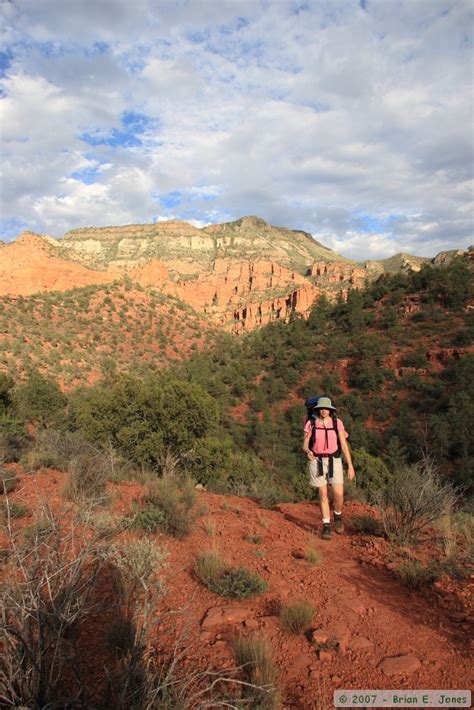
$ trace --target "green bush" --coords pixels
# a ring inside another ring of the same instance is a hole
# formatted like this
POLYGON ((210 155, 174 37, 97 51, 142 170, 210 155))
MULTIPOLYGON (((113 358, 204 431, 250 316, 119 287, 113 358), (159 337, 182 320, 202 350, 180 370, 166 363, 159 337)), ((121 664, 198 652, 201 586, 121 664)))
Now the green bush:
POLYGON ((13 417, 7 413, 0 413, 0 461, 11 462, 18 461, 27 443, 27 438, 23 423, 13 417))
POLYGON ((153 533, 164 528, 165 526, 165 514, 162 509, 155 506, 148 506, 142 510, 138 510, 134 513, 133 520, 133 525, 138 528, 148 533, 153 533))
POLYGON ((23 384, 18 385, 14 390, 13 395, 13 403, 14 409, 18 417, 24 421, 30 421, 35 420, 41 423, 46 424, 58 421, 62 412, 64 411, 66 400, 58 384, 54 379, 42 375, 37 372, 30 376, 28 380, 23 384))
POLYGON ((6 374, 0 371, 0 416, 11 412, 13 403, 13 394, 14 382, 13 378, 6 374))
POLYGON ((223 597, 240 598, 245 598, 265 592, 269 585, 259 575, 248 570, 242 566, 235 568, 228 567, 216 552, 210 553, 202 553, 197 559, 195 568, 197 576, 206 587, 215 593, 223 597))
POLYGON ((268 584, 259 575, 248 570, 243 565, 235 569, 227 569, 209 588, 216 593, 224 597, 241 598, 245 598, 265 592, 268 588, 268 584))
POLYGON ((128 459, 140 465, 158 466, 160 460, 168 450, 178 453, 191 450, 198 440, 206 436, 217 423, 217 407, 215 401, 198 385, 171 379, 168 374, 168 378, 158 379, 148 378, 142 381, 130 376, 121 378, 111 386, 99 386, 77 392, 70 400, 70 428, 81 430, 90 441, 104 444, 108 442, 128 459))
POLYGON ((369 497, 373 497, 378 490, 386 486, 390 479, 391 475, 386 465, 380 458, 373 456, 363 449, 356 449, 352 451, 352 456, 357 479, 357 484, 369 497))
POLYGON ((4 502, 0 506, 0 510, 3 518, 6 519, 9 517, 12 518, 19 518, 27 516, 30 514, 30 510, 26 505, 12 501, 4 502))
POLYGON ((196 443, 191 460, 191 472, 198 482, 212 489, 214 486, 221 490, 226 487, 228 478, 232 469, 233 443, 230 437, 207 436, 202 438, 196 443))

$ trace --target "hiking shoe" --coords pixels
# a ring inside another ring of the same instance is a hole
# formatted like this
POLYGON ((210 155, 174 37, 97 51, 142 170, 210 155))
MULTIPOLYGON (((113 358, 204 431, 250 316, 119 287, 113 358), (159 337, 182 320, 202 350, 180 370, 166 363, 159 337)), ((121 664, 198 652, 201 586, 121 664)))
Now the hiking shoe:
POLYGON ((331 539, 331 528, 330 524, 323 524, 322 537, 322 539, 327 540, 331 539))
POLYGON ((342 515, 337 516, 336 514, 334 517, 334 529, 337 534, 342 534, 344 531, 344 526, 342 518, 342 515))

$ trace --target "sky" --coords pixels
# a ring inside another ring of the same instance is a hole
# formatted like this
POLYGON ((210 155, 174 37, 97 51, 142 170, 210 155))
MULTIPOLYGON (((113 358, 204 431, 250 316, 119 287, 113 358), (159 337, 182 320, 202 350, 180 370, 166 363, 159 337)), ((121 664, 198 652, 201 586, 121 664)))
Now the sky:
POLYGON ((388 257, 400 251, 430 257, 443 250, 465 248, 473 242, 474 61, 473 56, 474 3, 469 0, 91 0, 0 0, 0 125, 2 160, 0 184, 0 239, 8 242, 26 229, 58 237, 71 228, 153 222, 176 218, 200 226, 256 215, 277 226, 302 229, 343 255, 357 260, 388 257))

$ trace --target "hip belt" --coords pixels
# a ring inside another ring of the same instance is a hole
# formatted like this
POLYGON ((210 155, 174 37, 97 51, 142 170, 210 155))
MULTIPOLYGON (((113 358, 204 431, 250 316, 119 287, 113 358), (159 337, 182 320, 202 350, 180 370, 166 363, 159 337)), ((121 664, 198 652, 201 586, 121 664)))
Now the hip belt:
POLYGON ((323 463, 323 459, 327 459, 328 463, 327 478, 332 480, 334 473, 334 458, 340 459, 340 455, 334 454, 324 454, 318 455, 316 454, 318 476, 323 476, 324 474, 323 463))

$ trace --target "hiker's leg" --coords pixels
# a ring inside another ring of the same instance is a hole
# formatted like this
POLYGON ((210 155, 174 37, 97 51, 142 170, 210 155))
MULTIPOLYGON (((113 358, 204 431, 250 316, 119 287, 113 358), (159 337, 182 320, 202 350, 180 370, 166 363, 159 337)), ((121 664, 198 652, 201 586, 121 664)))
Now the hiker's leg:
POLYGON ((323 520, 328 520, 330 517, 330 512, 328 494, 328 489, 327 484, 323 486, 319 486, 318 488, 320 507, 323 520))
POLYGON ((343 484, 339 483, 333 483, 332 487, 334 511, 341 514, 343 505, 343 484))

